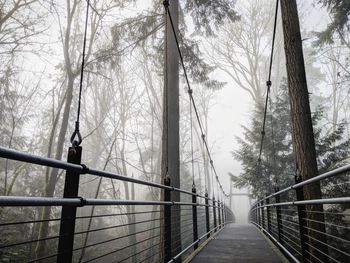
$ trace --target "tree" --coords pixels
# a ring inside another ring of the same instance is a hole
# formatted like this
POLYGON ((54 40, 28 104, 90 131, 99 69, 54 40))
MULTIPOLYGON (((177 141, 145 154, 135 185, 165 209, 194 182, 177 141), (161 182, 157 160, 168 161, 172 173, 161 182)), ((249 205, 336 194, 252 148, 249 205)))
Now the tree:
POLYGON ((323 32, 317 32, 318 40, 316 43, 318 45, 330 44, 334 43, 333 37, 339 36, 343 43, 350 47, 350 43, 344 36, 345 32, 349 31, 350 2, 346 0, 317 0, 317 3, 327 8, 332 18, 332 21, 323 32))
POLYGON ((249 127, 243 126, 244 132, 244 138, 235 137, 240 147, 232 153, 234 158, 242 163, 243 171, 241 175, 236 178, 235 186, 240 187, 251 187, 253 195, 257 197, 262 197, 274 190, 272 186, 276 184, 282 189, 293 183, 295 171, 290 130, 291 130, 288 102, 288 94, 286 80, 278 89, 279 93, 277 95, 270 112, 267 117, 266 128, 266 134, 263 146, 263 150, 261 166, 258 168, 257 160, 260 148, 261 136, 260 132, 262 124, 263 108, 258 106, 252 117, 252 121, 249 127))
MULTIPOLYGON (((45 17, 44 12, 39 11, 35 12, 41 4, 39 0, 33 0, 29 1, 23 0, 18 0, 14 1, 0 1, 0 59, 2 62, 0 66, 0 128, 2 137, 0 139, 1 145, 11 148, 27 148, 29 144, 25 142, 33 138, 27 138, 23 135, 22 126, 32 120, 31 108, 36 93, 40 87, 41 77, 33 84, 25 80, 21 74, 24 70, 19 65, 18 61, 22 60, 28 46, 35 52, 41 46, 35 38, 45 31, 42 21, 45 17)), ((18 178, 23 172, 23 165, 10 165, 7 159, 4 165, 4 184, 3 191, 4 195, 10 195, 18 178), (8 170, 13 170, 12 173, 8 170)))
POLYGON ((45 28, 40 25, 43 21, 44 15, 38 11, 41 4, 39 0, 18 0, 12 1, 0 0, 0 47, 1 45, 0 55, 2 62, 0 66, 0 73, 3 74, 7 67, 11 66, 18 54, 24 51, 25 48, 30 45, 33 47, 35 36, 39 35, 45 31, 45 28))
MULTIPOLYGON (((252 192, 257 198, 262 197, 271 192, 271 188, 277 180, 277 185, 282 189, 294 183, 295 169, 295 159, 293 151, 291 135, 291 118, 289 114, 287 83, 285 83, 279 87, 279 93, 272 105, 272 109, 268 112, 265 138, 261 166, 261 171, 257 165, 257 159, 259 151, 261 138, 259 133, 262 123, 263 110, 261 109, 254 114, 250 127, 244 127, 244 138, 237 138, 239 145, 239 149, 233 152, 233 156, 242 163, 243 171, 241 175, 235 178, 235 185, 238 187, 252 187, 252 192)), ((324 118, 324 113, 322 107, 317 107, 312 117, 313 125, 315 132, 315 141, 318 169, 321 174, 346 164, 350 156, 350 149, 349 151, 350 140, 345 138, 345 124, 338 125, 334 131, 326 129, 323 124, 324 118)), ((345 175, 322 181, 322 198, 329 198, 345 196, 350 191, 348 181, 350 176, 346 175, 345 175)), ((326 212, 325 219, 326 224, 346 225, 345 217, 340 214, 350 207, 345 204, 327 207, 327 212, 336 212, 341 216, 328 215, 326 212)), ((327 233, 331 233, 335 236, 346 238, 347 234, 338 228, 327 227, 327 233)), ((347 249, 346 244, 340 244, 331 239, 326 241, 333 246, 343 251, 347 249)), ((333 257, 342 261, 344 256, 343 254, 329 251, 333 257)), ((288 198, 295 198, 292 192, 288 198)))
MULTIPOLYGON (((318 170, 316 158, 315 144, 307 84, 299 21, 296 0, 291 1, 281 0, 281 8, 284 37, 284 46, 286 59, 291 119, 292 129, 292 138, 296 164, 296 181, 299 182, 318 176, 318 170)), ((325 236, 319 233, 325 233, 325 224, 315 223, 315 221, 324 222, 324 217, 323 210, 323 206, 319 204, 306 205, 307 215, 307 226, 318 231, 307 231, 311 238, 307 241, 310 245, 308 252, 312 255, 316 255, 322 260, 326 260, 325 256, 314 249, 317 245, 321 251, 327 251, 325 236), (316 241, 321 241, 321 244, 316 241)), ((312 200, 321 198, 322 195, 319 181, 305 186, 301 189, 297 190, 298 199, 312 200)), ((303 257, 309 257, 306 248, 302 248, 303 257)))
MULTIPOLYGON (((81 68, 80 62, 82 57, 82 52, 80 54, 82 39, 79 41, 76 37, 76 35, 83 31, 78 25, 78 21, 80 20, 79 8, 82 8, 81 3, 85 3, 83 1, 77 0, 72 1, 68 0, 66 2, 66 21, 63 25, 61 15, 58 10, 57 6, 53 5, 59 26, 62 45, 64 60, 62 64, 62 70, 66 76, 66 89, 63 98, 64 103, 62 108, 63 112, 57 111, 55 123, 56 125, 52 127, 50 134, 50 142, 47 154, 50 158, 53 154, 55 159, 61 159, 63 154, 63 148, 65 144, 69 121, 74 91, 74 85, 75 79, 79 76, 81 68), (57 141, 54 140, 56 134, 58 132, 57 141), (60 126, 57 125, 60 119, 60 126), (54 149, 54 144, 56 145, 55 150, 54 149)), ((96 34, 101 25, 101 20, 111 8, 112 3, 109 3, 102 13, 91 12, 90 20, 90 24, 88 29, 89 33, 89 38, 87 42, 87 49, 85 59, 88 62, 93 52, 93 45, 96 34)), ((46 172, 47 180, 44 196, 53 196, 58 178, 58 169, 50 169, 48 168, 46 172)), ((38 239, 45 238, 48 233, 48 222, 41 223, 39 228, 38 239)), ((37 242, 36 253, 37 257, 43 256, 45 251, 45 242, 37 242)), ((41 214, 41 219, 47 219, 50 217, 50 207, 43 207, 41 214)), ((97 8, 97 2, 93 8, 97 8)), ((100 5, 104 5, 104 3, 99 3, 100 5)))
MULTIPOLYGON (((211 1, 207 0, 203 1, 196 1, 186 0, 182 6, 179 6, 179 32, 180 30, 179 40, 183 54, 188 73, 194 82, 203 84, 210 88, 218 88, 222 87, 223 83, 219 81, 211 79, 209 75, 213 72, 214 68, 206 63, 200 50, 200 41, 193 36, 199 37, 204 36, 215 35, 215 32, 226 22, 234 22, 239 19, 234 8, 236 1, 223 1, 225 0, 211 1), (196 29, 190 37, 187 36, 188 28, 185 22, 187 18, 191 18, 196 29)), ((139 14, 134 17, 128 18, 121 22, 113 25, 112 30, 112 40, 110 44, 96 59, 107 59, 111 55, 119 55, 124 52, 133 50, 137 47, 142 47, 148 38, 152 38, 153 47, 150 47, 150 51, 155 51, 156 55, 150 53, 150 58, 157 60, 161 67, 164 57, 159 55, 159 51, 164 49, 164 41, 155 34, 164 24, 164 12, 163 1, 153 1, 151 8, 144 13, 139 14), (115 51, 116 46, 122 47, 120 50, 115 51), (123 37, 119 34, 123 31, 123 37)))
MULTIPOLYGON (((262 164, 262 174, 257 175, 257 158, 260 146, 261 135, 259 133, 262 123, 263 108, 257 109, 254 113, 250 127, 242 126, 245 132, 243 138, 235 137, 240 146, 238 150, 232 152, 234 158, 241 162, 244 168, 241 177, 235 178, 235 184, 239 187, 246 187, 250 185, 253 187, 253 192, 256 197, 263 196, 272 189, 267 184, 273 184, 277 181, 280 188, 281 189, 294 183, 295 167, 291 136, 291 121, 289 111, 287 86, 286 81, 279 88, 279 93, 275 101, 272 102, 272 112, 268 111, 266 126, 266 135, 263 147, 262 164), (273 174, 273 178, 268 177, 273 174)), ((318 168, 321 173, 329 171, 342 165, 350 155, 348 148, 349 139, 345 139, 345 124, 338 125, 334 131, 326 129, 322 123, 324 116, 324 111, 322 107, 317 107, 312 117, 313 126, 315 130, 315 139, 318 168)))
POLYGON ((270 46, 270 39, 272 26, 271 24, 273 16, 273 3, 270 1, 243 1, 240 19, 237 23, 228 23, 221 28, 222 33, 219 35, 218 40, 209 43, 214 52, 209 54, 211 62, 217 67, 224 72, 242 89, 249 93, 251 98, 255 104, 262 104, 265 90, 265 79, 267 75, 266 66, 268 62, 267 51, 270 46))

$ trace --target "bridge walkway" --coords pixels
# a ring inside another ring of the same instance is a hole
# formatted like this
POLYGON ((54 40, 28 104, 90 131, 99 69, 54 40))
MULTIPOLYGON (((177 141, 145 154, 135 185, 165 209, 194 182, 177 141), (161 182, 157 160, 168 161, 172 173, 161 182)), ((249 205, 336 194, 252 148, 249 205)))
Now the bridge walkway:
POLYGON ((263 236, 258 229, 251 224, 229 224, 216 236, 197 254, 194 257, 190 262, 193 263, 258 263, 279 263, 288 262, 274 245, 263 236))

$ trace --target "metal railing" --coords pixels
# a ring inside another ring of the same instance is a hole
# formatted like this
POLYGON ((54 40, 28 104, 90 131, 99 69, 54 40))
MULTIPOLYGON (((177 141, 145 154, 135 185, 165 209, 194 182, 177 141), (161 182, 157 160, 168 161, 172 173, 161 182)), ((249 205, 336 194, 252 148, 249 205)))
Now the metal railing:
POLYGON ((0 157, 12 160, 65 170, 66 174, 62 197, 14 196, 0 196, 1 214, 5 215, 8 209, 22 209, 26 207, 43 207, 48 206, 60 209, 58 217, 32 218, 28 216, 28 220, 9 220, 0 222, 0 262, 83 262, 176 262, 184 258, 215 232, 222 228, 233 219, 233 214, 226 206, 222 200, 216 200, 205 195, 198 194, 195 187, 190 191, 172 187, 169 178, 165 179, 164 184, 160 184, 125 176, 115 173, 91 169, 80 163, 81 157, 81 147, 70 148, 68 155, 68 162, 38 156, 0 147, 0 157), (84 174, 132 183, 158 189, 164 192, 162 201, 159 195, 159 200, 124 200, 89 198, 78 196, 79 182, 80 177, 84 174), (39 225, 44 223, 50 224, 50 232, 38 239, 39 225), (86 207, 100 208, 104 212, 85 215, 80 211, 86 207), (48 249, 38 256, 33 250, 41 242, 45 242, 48 249), (11 238, 7 238, 7 234, 14 231, 20 231, 18 240, 11 238), (183 201, 172 201, 172 193, 178 193, 183 201), (179 233, 174 233, 173 228, 174 224, 181 224, 181 229, 179 233), (111 213, 108 208, 118 209, 118 212, 111 213))
POLYGON ((292 262, 350 262, 350 179, 349 175, 350 169, 350 164, 307 180, 303 181, 298 181, 293 185, 281 190, 275 188, 275 193, 269 195, 255 202, 252 206, 250 212, 250 220, 255 225, 269 238, 274 242, 287 257, 292 262), (316 184, 321 188, 321 198, 317 199, 306 199, 307 187, 312 188, 316 184))

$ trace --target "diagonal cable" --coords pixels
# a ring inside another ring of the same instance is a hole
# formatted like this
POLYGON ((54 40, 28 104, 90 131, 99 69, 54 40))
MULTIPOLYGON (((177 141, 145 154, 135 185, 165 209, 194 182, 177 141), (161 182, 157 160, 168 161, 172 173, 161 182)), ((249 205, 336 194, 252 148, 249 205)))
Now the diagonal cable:
POLYGON ((209 157, 211 166, 215 174, 216 179, 218 183, 220 186, 220 188, 227 197, 228 195, 224 190, 220 182, 214 165, 212 160, 210 151, 206 140, 204 131, 203 126, 199 117, 199 113, 193 96, 193 91, 189 82, 189 80, 186 68, 184 64, 183 56, 180 47, 178 39, 176 35, 176 31, 173 22, 169 8, 165 4, 166 12, 168 15, 176 44, 180 60, 182 66, 188 89, 188 95, 189 93, 191 103, 192 103, 195 114, 200 130, 203 142, 205 146, 208 156, 209 157))
POLYGON ((75 125, 75 129, 72 135, 71 136, 70 140, 73 146, 78 146, 82 143, 82 138, 79 129, 80 114, 81 106, 81 102, 82 90, 84 73, 85 61, 86 44, 87 36, 87 32, 88 18, 89 14, 90 0, 87 0, 86 15, 85 20, 85 24, 83 42, 83 50, 81 67, 80 72, 79 94, 78 100, 78 104, 77 115, 75 125), (78 138, 78 140, 75 140, 76 135, 78 138))
POLYGON ((271 86, 272 84, 271 79, 272 65, 273 61, 274 47, 276 31, 276 30, 278 11, 279 0, 276 0, 276 4, 274 22, 273 34, 272 39, 272 43, 270 59, 268 77, 268 79, 266 83, 267 87, 264 110, 263 121, 261 135, 260 147, 259 151, 258 164, 258 168, 260 171, 261 167, 261 159, 265 134, 266 118, 269 99, 271 86))

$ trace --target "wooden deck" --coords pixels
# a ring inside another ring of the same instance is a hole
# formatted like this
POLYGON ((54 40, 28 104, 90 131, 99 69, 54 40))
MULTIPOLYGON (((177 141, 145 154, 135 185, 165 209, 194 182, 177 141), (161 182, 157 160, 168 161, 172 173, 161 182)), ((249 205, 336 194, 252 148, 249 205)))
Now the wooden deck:
POLYGON ((287 262, 275 246, 266 239, 252 224, 229 224, 202 249, 190 262, 193 263, 231 263, 235 262, 242 263, 248 263, 252 262, 261 263, 274 263, 287 262))

